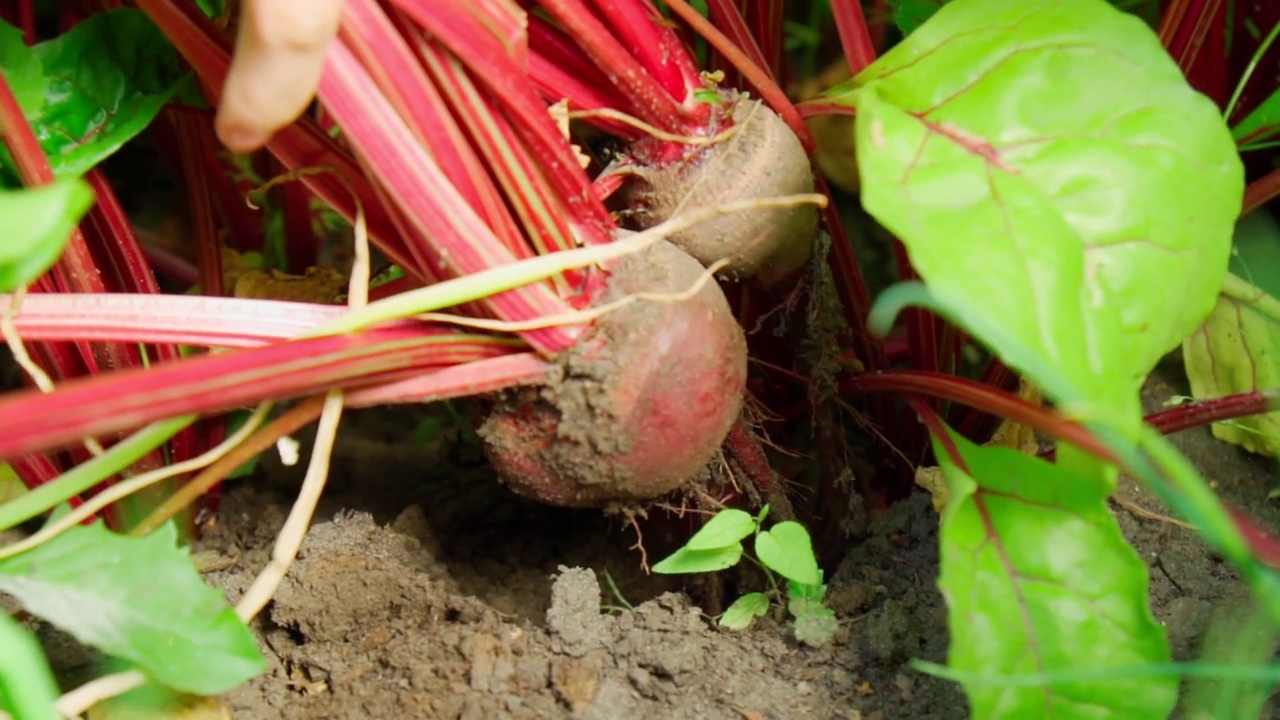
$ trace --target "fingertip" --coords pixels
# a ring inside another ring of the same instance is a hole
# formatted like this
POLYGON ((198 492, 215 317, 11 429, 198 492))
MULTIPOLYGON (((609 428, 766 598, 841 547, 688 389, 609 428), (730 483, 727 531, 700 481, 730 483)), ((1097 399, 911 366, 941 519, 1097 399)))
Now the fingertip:
POLYGON ((215 125, 216 134, 224 146, 233 153, 242 154, 253 152, 263 147, 271 138, 272 132, 232 121, 227 121, 220 115, 215 125))

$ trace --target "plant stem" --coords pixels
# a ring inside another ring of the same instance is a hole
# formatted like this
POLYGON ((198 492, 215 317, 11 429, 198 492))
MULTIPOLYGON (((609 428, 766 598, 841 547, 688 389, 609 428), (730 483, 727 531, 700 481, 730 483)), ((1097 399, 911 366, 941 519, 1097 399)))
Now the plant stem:
POLYGON ((667 0, 668 7, 686 22, 740 72, 745 79, 787 124, 800 141, 807 153, 812 153, 816 146, 816 142, 795 106, 766 70, 758 66, 719 30, 684 0, 667 0))
MULTIPOLYGON (((642 59, 661 65, 661 57, 649 58, 644 53, 658 51, 662 46, 656 28, 649 19, 642 21, 647 27, 629 27, 626 32, 636 37, 646 37, 642 44, 648 48, 621 42, 608 27, 579 0, 540 0, 539 4, 553 16, 582 49, 608 76, 619 91, 628 97, 642 120, 673 134, 691 134, 697 125, 691 123, 683 104, 692 94, 692 88, 677 74, 657 79, 632 52, 638 53, 642 59), (663 80, 685 86, 682 95, 674 96, 663 80)), ((616 1, 599 3, 602 10, 607 8, 615 16, 632 14, 635 8, 626 8, 616 1)))
POLYGON ((8 529, 39 515, 82 493, 115 474, 119 473, 164 444, 168 439, 195 421, 197 415, 182 415, 159 421, 125 438, 101 454, 75 466, 51 482, 38 486, 0 506, 0 530, 8 529))
POLYGON ((831 0, 831 6, 844 53, 852 74, 856 75, 876 60, 876 53, 862 7, 862 0, 831 0))
POLYGON ((1150 414, 1144 420, 1165 435, 1218 422, 1280 410, 1280 388, 1269 388, 1220 397, 1194 400, 1150 414))

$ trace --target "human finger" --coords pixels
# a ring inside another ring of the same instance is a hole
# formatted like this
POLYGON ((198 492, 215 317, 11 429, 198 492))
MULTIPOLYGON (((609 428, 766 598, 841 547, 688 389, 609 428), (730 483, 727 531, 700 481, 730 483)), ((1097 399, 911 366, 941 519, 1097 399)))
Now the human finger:
POLYGON ((219 138, 232 152, 248 152, 263 146, 275 132, 292 122, 306 109, 318 87, 328 46, 338 30, 344 0, 243 0, 236 47, 218 111, 215 126, 219 138))

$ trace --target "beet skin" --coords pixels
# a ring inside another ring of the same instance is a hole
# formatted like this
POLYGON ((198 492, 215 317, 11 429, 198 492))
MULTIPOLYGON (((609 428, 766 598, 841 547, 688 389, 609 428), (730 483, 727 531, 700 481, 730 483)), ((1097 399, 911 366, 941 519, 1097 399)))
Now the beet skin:
MULTIPOLYGON (((746 346, 743 333, 718 286, 709 282, 694 297, 677 302, 635 302, 600 317, 584 337, 560 359, 558 376, 545 386, 507 391, 480 428, 488 456, 503 481, 518 493, 546 503, 565 506, 600 506, 613 502, 644 501, 669 493, 695 477, 713 457, 741 410, 746 374, 746 346)), ((705 271, 695 259, 668 243, 662 242, 622 260, 614 267, 604 302, 641 292, 683 292, 705 271)))
MULTIPOLYGON (((760 102, 729 95, 725 103, 731 107, 734 133, 714 145, 691 147, 678 161, 665 160, 666 141, 650 138, 637 143, 630 152, 641 167, 628 170, 635 178, 620 191, 630 218, 643 230, 679 215, 683 210, 706 208, 733 202, 814 192, 814 179, 810 161, 797 137, 779 116, 760 102)), ((817 209, 810 205, 741 211, 703 222, 670 235, 668 240, 707 266, 724 258, 730 263, 720 274, 730 278, 756 278, 768 285, 784 281, 805 265, 810 257, 817 224, 817 209)))

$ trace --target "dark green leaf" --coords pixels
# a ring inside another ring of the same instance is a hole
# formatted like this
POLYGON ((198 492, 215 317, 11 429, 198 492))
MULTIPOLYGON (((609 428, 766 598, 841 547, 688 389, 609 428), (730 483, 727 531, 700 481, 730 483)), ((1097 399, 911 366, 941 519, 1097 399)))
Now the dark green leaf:
POLYGON ((821 585, 822 576, 817 564, 809 535, 803 526, 793 521, 783 521, 756 536, 755 545, 755 555, 769 569, 790 580, 807 585, 821 585))
MULTIPOLYGON (((1113 667, 1118 669, 1170 661, 1163 629, 1153 618, 1147 604, 1148 569, 1123 536, 1106 503, 1106 483, 1009 449, 978 447, 953 433, 949 434, 965 467, 953 463, 946 446, 935 438, 935 449, 950 485, 950 500, 942 520, 940 587, 948 604, 951 639, 948 664, 957 670, 1016 675, 1113 667)), ((966 684, 974 716, 993 720, 1055 717, 1100 720, 1165 720, 1177 699, 1178 681, 1172 677, 1126 677, 1119 671, 1115 677, 1044 687, 1006 687, 966 684)))
POLYGON ((687 541, 684 547, 690 550, 712 550, 736 544, 756 530, 756 520, 748 513, 740 509, 728 508, 720 511, 714 516, 687 541))
POLYGON ((738 563, 743 553, 743 547, 739 544, 710 550, 692 550, 682 548, 652 567, 653 572, 659 574, 685 574, 715 572, 732 567, 738 563))
MULTIPOLYGON (((91 16, 58 38, 36 45, 32 50, 44 74, 43 102, 34 105, 34 90, 23 107, 56 175, 65 177, 83 174, 147 127, 165 104, 180 90, 189 95, 193 86, 173 46, 140 10, 120 9, 91 16)), ((4 59, 22 56, 18 51, 6 51, 4 59)))
POLYGON ((73 230, 94 201, 94 195, 90 187, 81 179, 71 179, 28 190, 0 191, 0 218, 4 218, 5 234, 0 243, 0 292, 9 292, 34 280, 46 271, 60 256, 73 230))
POLYGON ((159 682, 177 690, 203 695, 225 692, 262 672, 267 667, 249 630, 229 606, 221 591, 204 584, 191 562, 188 550, 177 545, 177 532, 171 522, 147 537, 135 538, 112 533, 100 524, 75 527, 31 550, 0 561, 0 590, 17 598, 26 610, 110 655, 136 663, 159 682))
POLYGON ((718 621, 718 625, 732 630, 744 630, 750 627, 755 619, 762 616, 768 612, 769 602, 767 595, 763 593, 748 593, 738 598, 724 613, 718 621))

